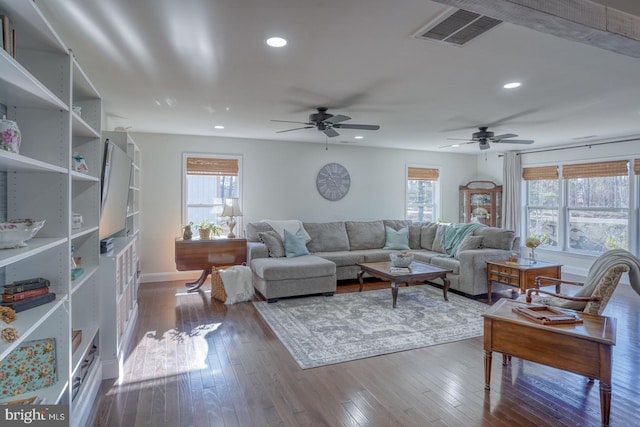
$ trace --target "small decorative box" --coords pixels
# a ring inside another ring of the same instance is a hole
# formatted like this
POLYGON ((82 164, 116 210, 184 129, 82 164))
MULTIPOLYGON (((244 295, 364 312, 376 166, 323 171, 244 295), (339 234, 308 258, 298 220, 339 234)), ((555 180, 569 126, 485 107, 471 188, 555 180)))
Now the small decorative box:
POLYGON ((0 398, 5 398, 48 387, 57 382, 56 356, 55 338, 44 339, 24 342, 10 353, 5 359, 0 362, 0 398))

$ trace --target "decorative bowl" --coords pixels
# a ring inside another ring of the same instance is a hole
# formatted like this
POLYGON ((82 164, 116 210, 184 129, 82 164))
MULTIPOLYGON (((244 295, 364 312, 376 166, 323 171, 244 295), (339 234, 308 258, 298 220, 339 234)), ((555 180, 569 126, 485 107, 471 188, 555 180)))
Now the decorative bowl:
POLYGON ((43 227, 45 220, 17 219, 4 222, 0 222, 0 249, 6 249, 27 246, 24 242, 29 240, 34 237, 39 230, 43 227))
POLYGON ((391 253, 390 256, 391 263, 393 267, 406 268, 410 265, 414 258, 414 255, 411 253, 391 253))

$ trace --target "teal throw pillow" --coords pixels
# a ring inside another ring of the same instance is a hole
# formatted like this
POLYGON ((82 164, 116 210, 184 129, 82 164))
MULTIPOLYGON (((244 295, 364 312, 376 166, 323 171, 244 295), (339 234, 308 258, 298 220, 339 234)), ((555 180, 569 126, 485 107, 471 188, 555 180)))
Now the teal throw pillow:
POLYGON ((284 231, 284 244, 286 257, 295 257, 310 254, 306 246, 306 237, 302 229, 298 229, 295 234, 291 233, 286 228, 284 231))
POLYGON ((408 227, 404 227, 397 231, 390 227, 386 225, 386 241, 385 245, 383 249, 404 250, 409 250, 409 238, 408 227))

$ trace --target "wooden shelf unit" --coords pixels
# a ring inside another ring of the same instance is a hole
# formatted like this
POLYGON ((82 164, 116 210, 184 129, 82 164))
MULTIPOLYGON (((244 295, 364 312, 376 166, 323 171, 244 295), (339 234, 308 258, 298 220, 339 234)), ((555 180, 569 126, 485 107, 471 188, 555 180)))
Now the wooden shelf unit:
POLYGON ((463 223, 476 222, 480 222, 486 225, 494 227, 501 227, 502 219, 501 215, 502 203, 502 187, 490 181, 471 181, 467 185, 459 187, 460 206, 459 207, 459 221, 463 223))

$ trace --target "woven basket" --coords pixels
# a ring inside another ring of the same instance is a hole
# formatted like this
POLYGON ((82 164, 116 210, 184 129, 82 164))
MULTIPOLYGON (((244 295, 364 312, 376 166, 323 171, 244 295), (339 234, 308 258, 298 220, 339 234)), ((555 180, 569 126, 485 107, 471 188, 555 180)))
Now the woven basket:
POLYGON ((218 270, 217 271, 214 266, 211 273, 211 293, 212 299, 215 299, 225 303, 227 296, 223 282, 218 270))

